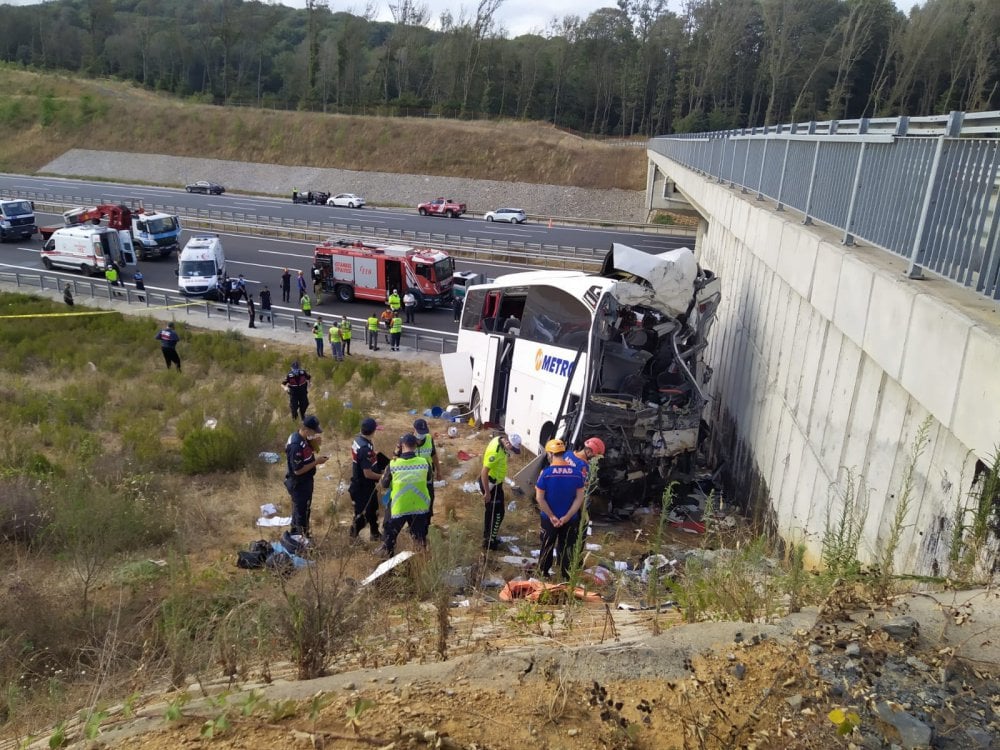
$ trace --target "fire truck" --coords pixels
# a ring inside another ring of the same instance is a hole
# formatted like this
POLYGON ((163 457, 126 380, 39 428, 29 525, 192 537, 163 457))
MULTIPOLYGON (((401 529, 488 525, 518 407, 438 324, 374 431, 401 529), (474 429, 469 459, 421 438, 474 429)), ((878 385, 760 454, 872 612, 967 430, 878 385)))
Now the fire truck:
POLYGON ((443 251, 399 245, 376 246, 366 244, 359 240, 327 240, 314 249, 314 267, 322 281, 323 292, 334 294, 339 301, 348 302, 358 299, 384 303, 391 292, 396 289, 401 297, 408 291, 416 297, 418 307, 431 308, 452 305, 454 259, 443 251))

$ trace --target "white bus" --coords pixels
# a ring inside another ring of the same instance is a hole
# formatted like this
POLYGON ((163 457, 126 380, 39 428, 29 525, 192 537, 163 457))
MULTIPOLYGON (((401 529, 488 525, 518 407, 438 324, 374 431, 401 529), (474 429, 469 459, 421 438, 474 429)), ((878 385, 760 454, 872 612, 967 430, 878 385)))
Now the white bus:
POLYGON ((636 499, 659 490, 696 450, 710 369, 703 363, 703 352, 721 295, 721 283, 713 273, 701 268, 687 248, 654 255, 615 243, 598 275, 572 271, 534 271, 507 275, 468 289, 455 353, 441 355, 450 401, 465 405, 478 422, 520 434, 525 447, 537 456, 551 437, 560 437, 575 446, 593 435, 602 438, 607 450, 599 475, 605 497, 636 499))

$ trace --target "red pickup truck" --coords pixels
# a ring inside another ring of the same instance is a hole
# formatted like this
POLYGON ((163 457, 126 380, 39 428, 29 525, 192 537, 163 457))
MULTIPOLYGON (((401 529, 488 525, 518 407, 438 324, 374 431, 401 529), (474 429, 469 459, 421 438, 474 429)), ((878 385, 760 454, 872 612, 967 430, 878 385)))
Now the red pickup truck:
POLYGON ((466 212, 466 204, 456 202, 452 199, 438 198, 432 201, 418 204, 418 212, 423 216, 433 215, 446 216, 450 218, 455 218, 460 216, 466 212))

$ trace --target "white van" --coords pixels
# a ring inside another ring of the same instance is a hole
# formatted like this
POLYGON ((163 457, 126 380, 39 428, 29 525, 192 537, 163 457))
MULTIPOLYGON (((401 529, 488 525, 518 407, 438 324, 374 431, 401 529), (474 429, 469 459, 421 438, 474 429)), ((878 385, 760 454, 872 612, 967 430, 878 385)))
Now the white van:
POLYGON ((179 256, 178 279, 178 288, 181 293, 191 296, 211 296, 215 293, 218 283, 225 275, 225 258, 221 240, 215 235, 198 235, 189 239, 179 256))
POLYGON ((44 244, 40 252, 41 260, 46 269, 51 269, 56 266, 78 269, 86 276, 105 271, 110 262, 114 261, 120 269, 137 264, 129 230, 116 230, 108 227, 87 225, 85 226, 66 227, 56 230, 44 244))

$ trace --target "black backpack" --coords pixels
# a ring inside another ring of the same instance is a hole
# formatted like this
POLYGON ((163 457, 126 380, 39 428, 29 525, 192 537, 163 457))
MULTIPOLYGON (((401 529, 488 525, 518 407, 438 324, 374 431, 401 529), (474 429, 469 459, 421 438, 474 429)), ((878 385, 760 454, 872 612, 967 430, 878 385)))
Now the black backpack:
POLYGON ((237 567, 244 569, 257 569, 264 568, 267 560, 273 551, 272 545, 268 541, 261 539, 251 543, 248 549, 238 552, 236 563, 237 567))

